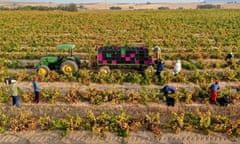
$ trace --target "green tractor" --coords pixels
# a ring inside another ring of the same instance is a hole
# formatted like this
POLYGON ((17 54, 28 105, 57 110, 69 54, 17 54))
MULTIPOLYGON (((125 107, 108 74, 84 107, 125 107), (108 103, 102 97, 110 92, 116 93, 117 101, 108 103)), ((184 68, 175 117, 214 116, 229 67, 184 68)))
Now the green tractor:
POLYGON ((80 63, 80 59, 76 56, 73 56, 72 53, 72 51, 75 47, 75 45, 69 44, 65 44, 61 45, 58 45, 56 48, 60 50, 67 50, 69 54, 67 55, 69 56, 49 56, 40 58, 40 62, 36 64, 36 67, 38 75, 45 76, 49 74, 50 70, 55 70, 65 74, 72 74, 78 71, 80 67, 81 61, 80 63))

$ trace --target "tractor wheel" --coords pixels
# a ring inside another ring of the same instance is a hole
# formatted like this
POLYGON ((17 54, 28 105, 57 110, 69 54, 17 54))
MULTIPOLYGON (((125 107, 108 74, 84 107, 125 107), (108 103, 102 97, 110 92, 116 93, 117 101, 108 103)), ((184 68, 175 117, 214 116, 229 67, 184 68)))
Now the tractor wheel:
POLYGON ((144 71, 145 74, 148 75, 153 75, 153 74, 155 71, 154 67, 152 66, 148 66, 144 71))
POLYGON ((99 68, 99 73, 104 74, 109 74, 111 71, 109 67, 107 66, 103 66, 99 68))
POLYGON ((72 74, 78 71, 78 67, 76 63, 74 61, 68 60, 64 62, 60 65, 60 69, 62 73, 67 74, 72 74))
POLYGON ((40 76, 44 76, 48 75, 50 71, 49 67, 45 65, 41 65, 37 71, 37 74, 40 76))

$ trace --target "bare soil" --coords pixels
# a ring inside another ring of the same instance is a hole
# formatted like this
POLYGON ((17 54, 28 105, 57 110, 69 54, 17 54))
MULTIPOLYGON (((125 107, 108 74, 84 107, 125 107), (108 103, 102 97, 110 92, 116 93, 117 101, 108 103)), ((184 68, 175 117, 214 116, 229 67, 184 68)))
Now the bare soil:
POLYGON ((129 137, 125 138, 120 137, 115 134, 111 133, 105 133, 104 136, 98 135, 94 135, 88 131, 72 131, 67 135, 63 137, 61 135, 62 131, 26 131, 17 133, 8 132, 5 134, 0 134, 0 143, 5 144, 97 144, 125 144, 123 143, 130 144, 187 144, 197 144, 201 143, 208 144, 236 144, 240 142, 240 139, 232 139, 225 136, 221 134, 213 133, 210 135, 199 134, 191 132, 182 131, 178 134, 170 133, 162 133, 159 137, 150 132, 144 131, 135 132, 131 132, 129 137))
MULTIPOLYGON (((110 89, 117 89, 121 90, 121 89, 125 90, 129 89, 138 90, 142 89, 142 87, 151 88, 162 88, 162 85, 156 85, 152 84, 150 85, 142 86, 138 84, 124 83, 120 85, 121 84, 105 84, 95 83, 91 83, 88 85, 84 85, 80 83, 76 82, 39 82, 39 84, 42 89, 49 88, 55 88, 65 90, 67 90, 71 88, 78 88, 84 92, 86 89, 90 88, 94 88, 98 90, 110 89)), ((178 88, 183 88, 192 89, 195 87, 199 87, 198 85, 188 82, 190 83, 168 83, 168 85, 170 85, 174 86, 178 88)), ((231 87, 235 88, 240 86, 240 82, 222 82, 224 81, 220 82, 221 89, 223 89, 226 87, 231 87)), ((23 90, 28 90, 32 89, 32 83, 28 81, 24 81, 22 82, 18 82, 18 86, 23 90)), ((4 86, 5 85, 4 83, 0 83, 0 86, 4 86)))

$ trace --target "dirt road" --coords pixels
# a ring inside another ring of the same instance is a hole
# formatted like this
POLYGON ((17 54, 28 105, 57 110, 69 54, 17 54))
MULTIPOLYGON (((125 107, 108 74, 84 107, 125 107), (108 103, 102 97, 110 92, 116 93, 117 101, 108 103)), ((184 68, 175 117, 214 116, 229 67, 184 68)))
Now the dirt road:
POLYGON ((185 132, 183 131, 178 134, 168 133, 164 133, 160 135, 162 136, 157 136, 150 132, 144 131, 140 131, 136 133, 135 132, 131 132, 129 137, 125 138, 120 137, 115 134, 111 133, 105 133, 105 137, 101 136, 95 135, 88 131, 76 131, 70 132, 67 136, 63 137, 61 135, 62 131, 28 131, 24 132, 14 133, 8 132, 5 134, 0 134, 0 143, 3 144, 197 144, 201 143, 208 144, 240 144, 240 139, 231 139, 223 135, 214 133, 210 136, 206 135, 193 133, 189 132, 185 132))
MULTIPOLYGON (((67 90, 73 88, 77 88, 81 90, 82 91, 86 91, 86 89, 90 88, 94 88, 99 90, 110 89, 115 89, 124 90, 128 89, 139 90, 143 88, 143 87, 148 88, 159 88, 159 89, 163 87, 163 85, 156 85, 152 84, 143 86, 138 84, 124 83, 122 85, 118 84, 108 84, 92 83, 88 85, 84 85, 80 83, 76 82, 39 82, 39 86, 40 85, 42 89, 49 88, 56 88, 64 90, 67 90)), ((190 82, 188 83, 168 83, 168 85, 171 85, 176 87, 179 88, 193 89, 195 87, 199 87, 198 85, 190 82)), ((226 88, 224 87, 229 87, 236 88, 240 86, 240 82, 220 82, 221 88, 222 89, 226 88)), ((31 81, 21 81, 23 82, 18 82, 19 87, 23 90, 30 90, 32 89, 32 85, 31 81)), ((0 83, 0 86, 5 86, 5 84, 4 83, 0 83)))

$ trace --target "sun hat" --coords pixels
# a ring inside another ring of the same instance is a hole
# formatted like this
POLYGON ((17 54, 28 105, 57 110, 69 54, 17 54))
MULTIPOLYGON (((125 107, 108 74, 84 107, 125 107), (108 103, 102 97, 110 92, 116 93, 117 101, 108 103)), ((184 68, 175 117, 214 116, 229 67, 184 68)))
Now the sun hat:
POLYGON ((33 77, 33 80, 36 81, 39 79, 37 77, 33 77))

